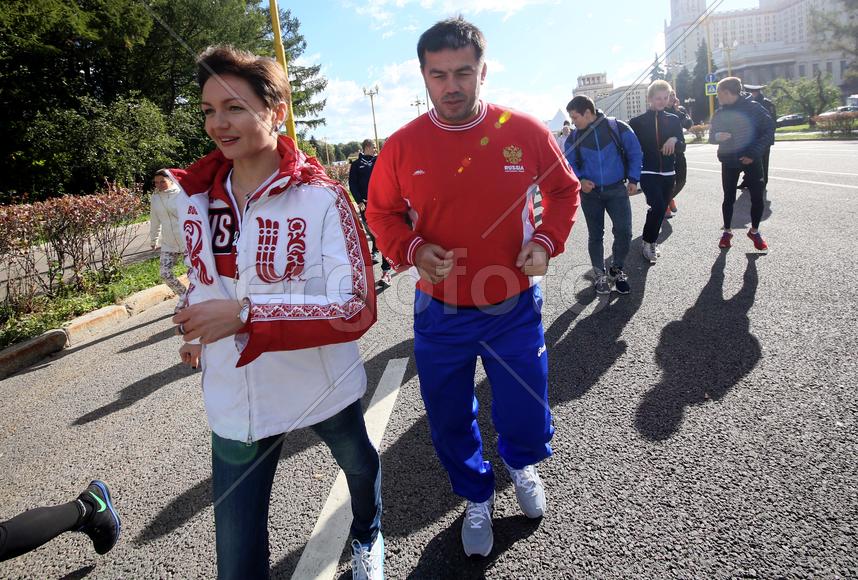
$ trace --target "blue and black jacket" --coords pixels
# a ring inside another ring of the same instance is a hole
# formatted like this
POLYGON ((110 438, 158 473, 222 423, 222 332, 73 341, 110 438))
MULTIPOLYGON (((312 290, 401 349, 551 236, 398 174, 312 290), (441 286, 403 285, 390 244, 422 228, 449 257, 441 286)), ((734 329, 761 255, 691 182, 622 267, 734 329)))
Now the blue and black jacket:
POLYGON ((729 133, 732 138, 718 144, 718 160, 727 167, 743 167, 738 158, 744 157, 759 160, 773 141, 775 124, 763 106, 756 101, 740 97, 733 105, 722 105, 715 113, 711 121, 709 131, 709 143, 717 143, 715 136, 719 133, 729 133))
POLYGON ((613 185, 627 180, 635 184, 639 181, 642 158, 641 147, 635 134, 626 123, 605 117, 602 112, 598 110, 596 120, 582 131, 573 130, 565 142, 564 153, 577 178, 590 180, 598 187, 613 185))
POLYGON ((640 143, 643 154, 643 164, 642 171, 653 173, 663 173, 670 174, 675 171, 675 155, 662 155, 661 148, 670 137, 676 137, 675 153, 684 153, 685 145, 680 119, 675 115, 662 111, 649 110, 641 115, 630 120, 629 124, 634 131, 640 143))

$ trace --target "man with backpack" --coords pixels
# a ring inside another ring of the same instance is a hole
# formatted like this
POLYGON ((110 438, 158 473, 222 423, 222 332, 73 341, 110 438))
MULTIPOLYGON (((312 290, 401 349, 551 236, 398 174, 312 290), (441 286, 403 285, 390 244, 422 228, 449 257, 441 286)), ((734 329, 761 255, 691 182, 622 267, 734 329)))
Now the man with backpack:
POLYGON ((575 127, 566 142, 564 150, 570 164, 581 183, 581 206, 588 228, 588 249, 594 272, 595 291, 599 294, 610 294, 612 286, 620 294, 629 294, 630 286, 623 267, 630 248, 632 229, 631 205, 628 197, 636 193, 642 165, 642 152, 638 139, 628 125, 596 110, 593 99, 579 94, 568 103, 567 110, 575 127), (611 267, 606 270, 603 244, 605 211, 612 221, 613 242, 611 267))

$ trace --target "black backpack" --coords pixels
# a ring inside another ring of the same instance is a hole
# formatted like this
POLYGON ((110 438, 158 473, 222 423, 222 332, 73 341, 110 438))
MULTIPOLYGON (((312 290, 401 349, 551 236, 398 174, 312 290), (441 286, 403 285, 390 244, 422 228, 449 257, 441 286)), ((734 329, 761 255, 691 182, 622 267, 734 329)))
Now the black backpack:
MULTIPOLYGON (((625 150, 622 144, 621 131, 621 127, 615 117, 602 117, 608 122, 609 128, 609 134, 621 157, 624 169, 624 175, 627 180, 629 173, 628 165, 628 161, 625 150)), ((576 161, 579 166, 583 166, 583 159, 581 155, 578 136, 578 128, 572 130, 571 136, 576 157, 576 161)), ((601 122, 601 118, 591 129, 593 131, 597 130, 597 125, 601 122)))

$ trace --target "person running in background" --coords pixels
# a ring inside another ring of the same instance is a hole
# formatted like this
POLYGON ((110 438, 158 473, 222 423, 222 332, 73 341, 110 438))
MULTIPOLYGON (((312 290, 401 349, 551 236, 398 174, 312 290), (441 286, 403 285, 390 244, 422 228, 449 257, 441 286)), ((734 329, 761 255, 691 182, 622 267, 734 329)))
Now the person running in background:
POLYGON ((591 97, 578 95, 568 103, 567 110, 575 126, 564 147, 565 154, 581 184, 580 199, 588 230, 588 251, 594 271, 595 292, 599 294, 609 294, 612 284, 619 294, 629 294, 630 288, 624 268, 624 263, 630 247, 632 232, 632 218, 629 197, 637 192, 642 160, 641 148, 636 136, 628 125, 597 111, 591 97), (604 255, 604 218, 606 211, 611 219, 613 239, 611 267, 606 273, 604 255))
POLYGON ((196 62, 205 130, 218 148, 184 170, 169 170, 183 191, 180 215, 187 237, 190 285, 185 307, 172 318, 185 342, 178 352, 183 362, 196 368, 203 361, 202 392, 211 433, 212 471, 217 567, 220 580, 269 577, 268 517, 271 494, 285 433, 309 426, 324 442, 345 474, 351 499, 352 572, 355 579, 383 579, 384 544, 381 529, 381 467, 378 453, 367 435, 361 401, 368 384, 357 341, 376 321, 376 302, 369 249, 347 191, 327 174, 315 158, 307 158, 289 137, 278 132, 288 115, 289 78, 275 60, 225 46, 207 48, 196 62))
POLYGON ((774 123, 760 103, 741 97, 742 87, 740 79, 728 76, 717 84, 717 95, 720 106, 710 122, 709 142, 718 144, 717 156, 722 166, 721 173, 724 198, 722 205, 723 231, 719 244, 719 248, 726 249, 732 246, 732 219, 739 176, 744 170, 751 198, 751 227, 747 233, 758 251, 767 252, 769 247, 758 230, 764 209, 763 191, 764 186, 762 157, 774 131, 774 123))
POLYGON ((169 288, 178 296, 178 305, 182 305, 186 289, 184 285, 177 279, 173 270, 176 264, 182 260, 185 246, 184 239, 178 221, 177 204, 177 198, 180 194, 180 189, 171 179, 168 172, 162 169, 156 172, 153 179, 155 190, 151 196, 150 227, 150 245, 153 249, 160 244, 160 275, 169 288))
POLYGON ((665 112, 672 88, 670 84, 663 80, 657 80, 650 84, 647 91, 649 110, 643 114, 630 120, 629 124, 634 131, 641 145, 643 153, 643 161, 640 184, 649 206, 642 234, 642 254, 651 264, 655 264, 660 254, 657 241, 666 212, 674 190, 676 152, 684 152, 685 144, 680 119, 675 115, 665 112))
MULTIPOLYGON (((748 98, 762 105, 774 123, 777 119, 777 113, 775 103, 763 95, 762 90, 766 85, 745 85, 744 88, 750 93, 748 98)), ((764 194, 767 189, 769 169, 770 148, 774 145, 774 133, 773 131, 771 142, 766 148, 762 158, 764 181, 764 194)), ((743 189, 747 188, 747 180, 743 178, 743 182, 737 189, 743 189)))
MULTIPOLYGON (((673 192, 669 205, 664 218, 670 219, 678 210, 675 200, 676 196, 683 190, 687 180, 687 162, 684 150, 676 150, 675 169, 676 173, 673 192)), ((669 103, 665 110, 668 113, 676 115, 680 120, 681 127, 686 130, 692 126, 692 121, 685 108, 681 106, 679 100, 676 95, 675 91, 671 90, 669 96, 669 103)))
POLYGON ((36 549, 63 533, 73 531, 85 533, 90 538, 97 553, 103 555, 110 551, 117 543, 121 530, 121 522, 115 508, 107 485, 99 480, 93 480, 87 488, 73 501, 55 506, 35 508, 22 513, 0 524, 0 561, 11 559, 36 549))
MULTIPOLYGON (((370 230, 366 220, 366 208, 368 197, 368 188, 373 168, 377 158, 377 150, 373 139, 365 139, 362 143, 362 149, 357 158, 351 164, 349 174, 349 186, 351 194, 358 204, 362 221, 366 225, 367 233, 370 238, 372 246, 372 260, 374 264, 378 262, 379 252, 376 243, 376 238, 370 230)), ((377 285, 383 287, 391 286, 391 265, 383 255, 381 262, 382 276, 377 285)))
POLYGON ((495 479, 492 465, 484 459, 475 398, 476 359, 481 358, 492 388, 492 419, 498 434, 498 451, 513 481, 519 506, 528 518, 540 518, 546 511, 545 490, 535 465, 551 455, 552 422, 548 400, 548 366, 541 314, 542 294, 538 281, 547 272, 549 260, 563 251, 578 205, 578 182, 548 129, 535 118, 480 100, 480 89, 486 77, 485 39, 479 28, 459 17, 438 22, 422 34, 416 48, 421 72, 434 108, 398 130, 387 141, 373 172, 367 215, 382 251, 398 269, 414 266, 420 277, 415 294, 414 353, 433 443, 455 493, 467 499, 461 537, 465 554, 487 556, 493 548, 492 515, 495 497, 495 479), (534 194, 537 182, 543 197, 542 222, 537 228, 534 217, 534 194))

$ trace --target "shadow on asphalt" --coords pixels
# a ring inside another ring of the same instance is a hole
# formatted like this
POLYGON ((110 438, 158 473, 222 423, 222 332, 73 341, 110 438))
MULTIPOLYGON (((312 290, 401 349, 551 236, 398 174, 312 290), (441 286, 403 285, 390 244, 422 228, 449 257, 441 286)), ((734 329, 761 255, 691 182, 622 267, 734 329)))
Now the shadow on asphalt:
MULTIPOLYGON (((386 540, 405 537, 435 523, 454 510, 464 510, 464 500, 452 492, 447 474, 439 462, 431 441, 427 417, 424 413, 410 428, 382 453, 382 498, 397 498, 384 504, 383 531, 386 540)), ((495 547, 490 557, 484 561, 482 570, 518 539, 531 534, 539 524, 523 516, 495 520, 495 547), (503 522, 504 541, 498 537, 498 522, 503 522), (513 528, 521 527, 524 531, 512 529, 507 533, 506 526, 513 528)), ((462 562, 467 560, 462 552, 460 536, 462 517, 459 517, 450 527, 438 535, 423 552, 426 558, 444 558, 451 554, 461 555, 462 562)), ((497 435, 491 420, 491 404, 482 404, 479 409, 478 421, 483 441, 485 458, 495 466, 502 465, 496 447, 497 435)), ((282 557, 272 570, 272 578, 290 578, 296 568, 306 544, 282 557)), ((511 484, 505 469, 494 469, 498 496, 511 484)), ((491 387, 486 379, 476 387, 478 401, 491 401, 491 387)), ((351 552, 348 543, 341 556, 341 562, 349 561, 351 552)), ((472 577, 454 574, 446 577, 472 577)))
MULTIPOLYGON (((650 266, 640 257, 641 237, 632 241, 626 267, 632 292, 624 297, 612 293, 609 298, 599 298, 591 284, 576 294, 577 306, 567 310, 556 319, 546 331, 545 340, 549 354, 549 400, 552 407, 584 396, 627 350, 628 343, 620 338, 625 327, 641 307, 650 266), (598 299, 596 310, 575 323, 581 312, 598 299), (574 322, 574 327, 567 333, 574 322)), ((673 230, 666 222, 661 233, 666 239, 673 230)))
POLYGON ((17 372, 9 376, 16 376, 25 375, 48 367, 56 361, 85 348, 101 343, 121 335, 158 322, 174 315, 170 313, 161 317, 130 327, 118 332, 103 336, 80 345, 69 348, 49 356, 46 360, 36 363, 32 366, 17 372))
MULTIPOLYGON (((135 544, 147 544, 173 532, 195 517, 200 512, 212 503, 212 482, 210 476, 188 489, 165 506, 146 526, 134 540, 135 544)), ((389 360, 396 358, 409 358, 413 351, 413 340, 409 339, 377 354, 363 364, 366 370, 368 390, 362 401, 365 409, 369 404, 389 360)), ((292 432, 285 438, 280 457, 280 462, 323 442, 309 429, 301 429, 292 432)), ((403 381, 403 385, 417 374, 413 360, 409 360, 403 381)), ((296 558, 289 569, 294 569, 298 562, 296 558)), ((278 490, 290 494, 293 490, 278 490)))
POLYGON ((92 411, 84 415, 73 422, 74 427, 86 424, 127 408, 149 396, 162 387, 193 374, 197 371, 182 363, 177 363, 176 365, 144 378, 122 389, 117 400, 92 411))
POLYGON ((60 580, 80 580, 84 578, 94 571, 96 567, 95 565, 87 565, 76 570, 66 575, 61 577, 60 580))
POLYGON ((762 357, 761 344, 750 331, 749 312, 754 303, 758 282, 757 264, 758 254, 748 254, 742 287, 734 297, 725 300, 723 292, 724 274, 727 252, 723 250, 712 266, 710 278, 693 306, 688 309, 681 320, 669 323, 662 331, 655 354, 657 364, 663 369, 662 380, 644 395, 637 410, 635 426, 644 437, 652 441, 662 441, 671 437, 679 430, 687 407, 721 399, 744 377, 754 369, 762 357))
MULTIPOLYGON (((178 338, 175 325, 153 335, 147 339, 125 348, 117 352, 117 354, 122 354, 134 351, 154 345, 160 342, 174 337, 178 338)), ((178 358, 178 351, 181 344, 177 339, 176 344, 176 358, 178 358)))
POLYGON ((493 519, 494 547, 488 557, 467 557, 461 547, 460 531, 463 521, 463 516, 459 517, 451 526, 441 532, 432 539, 423 551, 415 568, 409 573, 409 577, 418 578, 467 578, 471 579, 484 578, 486 571, 492 568, 497 559, 517 542, 531 536, 539 527, 541 520, 532 520, 523 515, 517 515, 508 517, 493 519))
MULTIPOLYGON (((741 229, 750 227, 751 203, 750 192, 747 190, 742 190, 734 205, 731 227, 737 229, 741 229)), ((768 194, 764 194, 764 208, 761 221, 766 221, 772 215, 771 202, 768 197, 768 194)))

